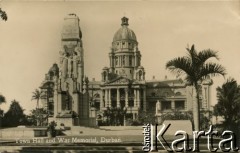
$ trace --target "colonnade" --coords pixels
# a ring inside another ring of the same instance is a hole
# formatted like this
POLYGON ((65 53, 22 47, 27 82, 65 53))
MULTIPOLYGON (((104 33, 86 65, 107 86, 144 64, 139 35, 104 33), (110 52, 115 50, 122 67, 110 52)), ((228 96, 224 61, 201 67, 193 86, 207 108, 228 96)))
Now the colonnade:
POLYGON ((126 108, 130 107, 139 108, 143 108, 143 110, 146 110, 146 91, 145 89, 137 88, 130 89, 126 87, 127 88, 122 88, 119 87, 115 88, 105 88, 101 90, 100 105, 101 109, 102 108, 110 107, 111 108, 113 104, 113 100, 116 100, 116 107, 120 108, 121 107, 126 107, 126 108), (124 96, 125 105, 123 106, 121 106, 121 102, 120 102, 122 98, 120 97, 124 96), (113 99, 113 95, 112 95, 115 90, 116 94, 116 99, 113 99), (129 101, 131 97, 132 100, 133 98, 133 103, 131 107, 129 101), (132 89, 133 90, 133 95, 129 93, 131 93, 132 93, 132 89), (124 93, 120 91, 124 90, 124 93), (141 104, 141 100, 142 102, 142 107, 141 104), (131 89, 131 92, 130 91, 131 89))

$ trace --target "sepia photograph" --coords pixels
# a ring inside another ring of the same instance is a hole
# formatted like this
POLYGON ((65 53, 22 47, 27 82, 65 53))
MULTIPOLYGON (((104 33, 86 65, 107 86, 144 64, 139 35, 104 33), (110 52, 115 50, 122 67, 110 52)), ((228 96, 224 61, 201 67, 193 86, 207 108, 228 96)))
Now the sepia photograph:
POLYGON ((45 153, 134 153, 151 152, 155 153, 182 152, 196 152, 200 153, 219 152, 240 152, 240 14, 240 1, 196 0, 170 0, 146 1, 142 0, 128 1, 82 1, 60 0, 0 0, 0 153, 30 153, 34 152, 45 153))

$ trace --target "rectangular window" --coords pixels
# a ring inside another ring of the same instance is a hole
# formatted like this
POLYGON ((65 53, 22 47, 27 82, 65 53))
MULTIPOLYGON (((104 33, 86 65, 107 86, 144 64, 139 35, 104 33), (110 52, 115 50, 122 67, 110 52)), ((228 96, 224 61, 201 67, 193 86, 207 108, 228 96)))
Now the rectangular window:
POLYGON ((175 101, 175 108, 180 110, 184 110, 185 108, 185 101, 175 101))
POLYGON ((171 108, 171 101, 162 101, 162 110, 170 110, 171 108))

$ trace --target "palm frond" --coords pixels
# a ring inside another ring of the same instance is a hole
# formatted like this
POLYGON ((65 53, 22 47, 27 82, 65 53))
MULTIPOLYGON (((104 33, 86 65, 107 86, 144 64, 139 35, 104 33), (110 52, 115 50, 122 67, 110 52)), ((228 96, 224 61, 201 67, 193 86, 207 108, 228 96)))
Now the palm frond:
POLYGON ((34 92, 32 92, 32 100, 36 100, 41 98, 43 93, 43 92, 37 89, 36 88, 34 92))
POLYGON ((192 65, 196 65, 195 64, 198 60, 197 55, 198 55, 195 49, 194 43, 191 47, 191 49, 187 48, 186 48, 188 52, 188 57, 189 59, 192 63, 192 65))
POLYGON ((193 73, 191 62, 188 58, 183 57, 180 57, 176 58, 168 62, 167 61, 166 68, 167 69, 171 71, 171 72, 176 73, 179 75, 182 75, 184 72, 186 75, 190 75, 190 76, 194 75, 193 73))
POLYGON ((219 59, 217 55, 217 51, 214 51, 210 49, 206 49, 208 50, 203 50, 198 53, 199 62, 201 62, 198 64, 204 64, 208 59, 212 58, 216 58, 218 60, 219 59))
POLYGON ((198 75, 198 79, 200 79, 204 77, 207 77, 208 75, 215 76, 220 75, 225 76, 226 72, 225 68, 219 64, 213 63, 208 63, 202 66, 198 75))

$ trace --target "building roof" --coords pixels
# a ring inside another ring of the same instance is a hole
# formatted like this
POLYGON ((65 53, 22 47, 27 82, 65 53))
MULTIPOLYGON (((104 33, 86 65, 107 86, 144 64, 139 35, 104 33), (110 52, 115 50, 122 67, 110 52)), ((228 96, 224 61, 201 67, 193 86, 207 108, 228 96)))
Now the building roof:
POLYGON ((180 79, 175 79, 173 80, 147 80, 146 83, 147 87, 154 87, 152 88, 159 87, 174 87, 172 86, 177 87, 183 87, 187 85, 180 79))

